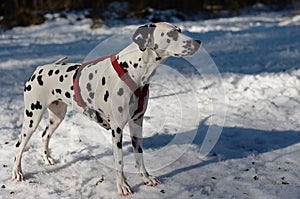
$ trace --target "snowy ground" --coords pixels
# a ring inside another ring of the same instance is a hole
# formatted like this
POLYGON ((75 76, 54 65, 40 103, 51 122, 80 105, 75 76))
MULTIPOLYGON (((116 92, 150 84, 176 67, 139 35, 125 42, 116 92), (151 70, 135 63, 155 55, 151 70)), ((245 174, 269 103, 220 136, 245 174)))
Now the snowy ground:
MULTIPOLYGON (((147 187, 143 185, 133 165, 133 156, 127 131, 125 135, 124 147, 126 176, 135 193, 131 198, 300 198, 300 161, 299 157, 300 147, 300 18, 287 11, 279 13, 265 13, 246 16, 193 22, 178 23, 185 33, 202 41, 204 47, 216 62, 222 78, 222 86, 227 98, 214 108, 214 92, 218 90, 220 85, 210 82, 209 75, 197 75, 188 70, 182 69, 180 60, 173 59, 169 61, 178 72, 170 71, 169 67, 163 67, 158 72, 151 87, 151 98, 145 120, 144 141, 146 164, 150 171, 161 180, 162 184, 156 187, 147 187), (208 156, 203 158, 199 152, 205 135, 210 125, 223 128, 220 138, 208 156), (224 126, 221 115, 227 109, 224 126)), ((21 183, 11 182, 11 176, 15 147, 22 123, 23 104, 22 97, 23 85, 36 66, 52 62, 63 56, 69 56, 71 62, 81 62, 92 49, 101 41, 118 32, 126 31, 133 32, 137 26, 132 25, 90 30, 91 21, 85 19, 77 22, 72 16, 68 19, 58 19, 48 15, 49 21, 44 25, 15 29, 0 33, 0 157, 0 198, 117 198, 114 175, 112 167, 112 153, 109 134, 94 123, 71 110, 51 141, 52 154, 58 163, 54 166, 45 166, 42 161, 41 134, 46 124, 44 119, 28 145, 22 164, 27 181, 21 183)))

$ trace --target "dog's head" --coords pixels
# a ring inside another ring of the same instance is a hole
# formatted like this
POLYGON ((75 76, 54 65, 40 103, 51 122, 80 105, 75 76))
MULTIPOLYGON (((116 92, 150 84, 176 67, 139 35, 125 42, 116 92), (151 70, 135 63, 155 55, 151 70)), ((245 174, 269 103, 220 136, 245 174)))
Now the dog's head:
POLYGON ((133 36, 133 40, 138 46, 141 51, 145 51, 147 48, 155 51, 157 55, 161 57, 178 56, 178 57, 192 55, 197 51, 200 46, 201 42, 185 35, 181 33, 180 29, 174 25, 163 22, 158 23, 149 24, 139 27, 136 31, 133 36))

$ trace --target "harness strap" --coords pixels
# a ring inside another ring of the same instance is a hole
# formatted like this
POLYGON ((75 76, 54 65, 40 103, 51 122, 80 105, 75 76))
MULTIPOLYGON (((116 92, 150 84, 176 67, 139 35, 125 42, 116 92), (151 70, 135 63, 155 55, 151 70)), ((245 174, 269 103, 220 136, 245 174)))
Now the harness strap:
POLYGON ((140 92, 138 99, 138 107, 136 111, 134 113, 132 117, 133 118, 138 114, 142 112, 144 107, 145 99, 146 95, 147 96, 149 89, 149 84, 147 84, 142 88, 144 89, 139 88, 139 94, 140 92))
POLYGON ((145 97, 147 96, 149 89, 149 84, 147 84, 142 88, 137 86, 135 82, 133 80, 129 75, 128 73, 124 71, 124 70, 119 64, 116 58, 116 56, 114 53, 111 57, 111 62, 116 72, 121 80, 124 81, 127 86, 128 86, 138 99, 138 105, 137 109, 134 113, 132 117, 132 118, 136 115, 142 112, 144 107, 145 97))
POLYGON ((88 65, 93 64, 95 64, 108 58, 110 58, 113 67, 121 80, 125 82, 125 83, 135 95, 138 99, 138 106, 132 117, 132 118, 143 111, 143 109, 145 101, 145 97, 147 96, 149 89, 149 84, 147 84, 142 88, 137 86, 136 84, 129 75, 119 64, 116 58, 116 54, 112 54, 114 55, 102 57, 82 64, 76 71, 73 77, 73 86, 75 95, 75 99, 78 105, 79 106, 83 108, 84 110, 88 107, 87 106, 83 99, 81 95, 79 84, 79 79, 81 75, 81 71, 88 65))

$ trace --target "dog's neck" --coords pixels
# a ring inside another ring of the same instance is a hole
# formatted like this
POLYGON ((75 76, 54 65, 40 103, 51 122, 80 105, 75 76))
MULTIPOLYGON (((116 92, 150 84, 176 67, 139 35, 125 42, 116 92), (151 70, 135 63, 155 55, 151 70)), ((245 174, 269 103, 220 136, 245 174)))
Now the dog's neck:
POLYGON ((138 86, 143 86, 148 83, 149 83, 150 79, 154 74, 157 67, 168 57, 160 57, 156 54, 154 50, 148 48, 143 51, 142 52, 134 42, 127 47, 118 53, 117 56, 118 61, 121 67, 123 67, 125 71, 128 71, 128 73, 138 86))

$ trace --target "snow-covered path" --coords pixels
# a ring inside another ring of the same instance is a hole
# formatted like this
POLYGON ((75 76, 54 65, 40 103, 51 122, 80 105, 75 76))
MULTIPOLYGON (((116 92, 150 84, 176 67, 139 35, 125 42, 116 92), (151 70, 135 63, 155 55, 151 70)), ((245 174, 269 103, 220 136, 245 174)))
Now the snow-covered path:
MULTIPOLYGON (((178 23, 185 33, 202 41, 205 48, 213 58, 221 73, 222 83, 226 96, 223 107, 218 107, 212 116, 212 95, 219 85, 183 70, 180 61, 171 59, 172 67, 180 72, 170 72, 163 66, 158 72, 151 87, 151 97, 145 120, 144 142, 146 163, 153 174, 158 176, 163 183, 156 187, 147 187, 143 185, 134 167, 133 154, 130 146, 128 130, 125 134, 124 150, 126 175, 135 193, 131 198, 300 198, 300 155, 300 18, 288 12, 268 13, 239 17, 178 23), (211 124, 224 129, 216 145, 207 157, 203 158, 199 151, 206 132, 211 124), (224 126, 217 114, 224 111, 225 106, 227 111, 224 126)), ((46 124, 44 119, 28 145, 22 164, 27 181, 20 183, 10 181, 16 141, 22 124, 23 103, 22 98, 23 85, 37 65, 53 62, 63 56, 69 56, 70 62, 81 61, 100 41, 118 32, 127 30, 133 32, 137 26, 133 25, 110 28, 105 27, 94 30, 89 29, 90 20, 75 21, 71 18, 49 21, 43 25, 24 28, 17 28, 0 34, 0 171, 0 198, 117 198, 112 163, 112 154, 109 134, 94 123, 71 110, 51 141, 52 154, 59 164, 49 167, 42 163, 41 134, 46 124)))

